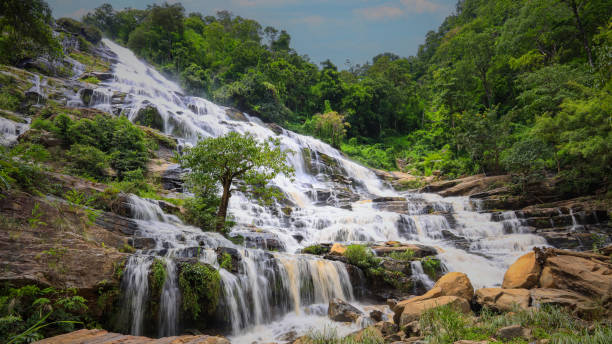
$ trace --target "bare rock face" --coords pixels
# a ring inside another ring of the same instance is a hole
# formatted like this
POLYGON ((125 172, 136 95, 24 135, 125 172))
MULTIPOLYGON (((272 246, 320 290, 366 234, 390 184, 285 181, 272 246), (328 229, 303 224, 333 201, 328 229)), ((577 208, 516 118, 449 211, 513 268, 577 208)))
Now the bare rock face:
POLYGON ((528 309, 530 302, 530 291, 526 289, 512 289, 490 288, 482 288, 475 291, 475 301, 479 304, 495 310, 503 312, 506 311, 511 311, 516 307, 523 309, 528 309))
POLYGON ((502 288, 507 289, 511 289, 524 288, 528 289, 537 286, 541 271, 540 265, 536 260, 535 252, 530 252, 517 259, 517 261, 510 266, 504 275, 504 279, 502 284, 502 288))
POLYGON ((599 300, 606 302, 612 298, 612 271, 611 264, 600 261, 567 255, 552 256, 547 258, 539 280, 541 288, 552 288, 568 290, 599 300))
POLYGON ((427 310, 438 307, 448 305, 458 311, 466 314, 470 312, 470 306, 468 301, 462 297, 454 296, 442 296, 440 297, 408 303, 404 308, 402 313, 397 322, 400 327, 402 327, 414 321, 419 320, 420 316, 427 310))
POLYGON ((199 335, 187 335, 155 339, 144 337, 127 335, 123 335, 115 333, 110 333, 104 330, 97 329, 91 330, 84 329, 77 331, 41 340, 36 343, 42 344, 114 344, 119 343, 142 344, 183 344, 187 343, 192 344, 230 344, 230 341, 225 338, 217 336, 199 335))
POLYGON ((596 311, 597 305, 590 299, 574 292, 566 290, 541 288, 530 289, 530 294, 533 305, 546 305, 546 304, 563 307, 570 309, 575 313, 579 315, 587 315, 592 312, 596 311))
POLYGON ((344 322, 355 322, 363 313, 358 309, 346 302, 337 298, 333 298, 329 303, 328 314, 330 318, 335 321, 344 322))

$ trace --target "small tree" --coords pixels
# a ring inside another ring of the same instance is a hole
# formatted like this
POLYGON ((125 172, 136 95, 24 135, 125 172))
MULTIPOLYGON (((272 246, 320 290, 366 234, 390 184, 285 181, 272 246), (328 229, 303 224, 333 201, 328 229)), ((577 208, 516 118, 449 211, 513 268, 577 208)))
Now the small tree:
POLYGON ((196 146, 188 150, 179 159, 182 167, 190 169, 187 181, 197 195, 209 195, 223 189, 216 217, 215 230, 222 232, 224 227, 229 200, 233 192, 237 190, 242 191, 245 195, 256 197, 258 201, 266 203, 281 196, 280 190, 267 186, 267 183, 281 173, 291 177, 295 171, 287 163, 289 151, 280 149, 280 140, 271 138, 260 143, 252 134, 241 135, 235 132, 230 132, 224 136, 204 139, 198 142, 196 146))

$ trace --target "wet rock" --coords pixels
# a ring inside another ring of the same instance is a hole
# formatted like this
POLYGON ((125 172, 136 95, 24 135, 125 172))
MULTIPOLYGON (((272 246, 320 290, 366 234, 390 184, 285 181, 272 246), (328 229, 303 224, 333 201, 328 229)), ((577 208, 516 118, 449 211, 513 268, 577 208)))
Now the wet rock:
POLYGON ((244 113, 237 109, 233 108, 227 108, 226 111, 226 115, 231 119, 235 121, 241 121, 245 122, 248 121, 244 113))
POLYGON ((511 311, 516 307, 523 309, 528 309, 530 302, 530 292, 526 289, 512 289, 490 288, 482 288, 475 291, 475 301, 479 304, 498 311, 505 312, 511 311))
POLYGON ((164 132, 164 120, 156 107, 152 105, 148 105, 139 109, 133 120, 134 123, 152 128, 164 132))
POLYGON ((497 330, 495 337, 499 339, 506 340, 510 340, 516 338, 521 338, 527 340, 531 338, 531 330, 523 327, 519 325, 513 325, 504 327, 497 330))
POLYGON ((369 315, 372 320, 376 322, 379 322, 383 320, 383 312, 379 310, 374 310, 370 312, 369 315))
POLYGON ((346 302, 337 298, 335 298, 329 301, 328 315, 332 320, 340 322, 355 322, 363 313, 358 309, 346 302))
POLYGON ((135 237, 129 240, 130 244, 130 245, 134 247, 135 249, 146 250, 154 249, 156 246, 156 242, 153 238, 143 237, 135 237))
POLYGON ((168 167, 163 173, 161 179, 162 185, 164 189, 172 191, 181 192, 183 191, 183 187, 185 175, 185 171, 177 164, 168 167))
POLYGON ((218 336, 198 335, 185 335, 173 337, 156 339, 150 338, 112 333, 99 329, 88 330, 86 329, 77 331, 41 340, 38 344, 107 344, 118 343, 143 344, 189 343, 190 344, 230 344, 230 341, 223 337, 218 336))
POLYGON ((502 284, 502 288, 509 289, 531 288, 537 285, 540 276, 541 268, 539 264, 536 260, 535 252, 530 252, 520 257, 509 267, 504 276, 504 279, 502 284))
POLYGON ((291 342, 295 341, 298 337, 297 332, 294 330, 292 330, 279 336, 277 339, 281 341, 291 342))
POLYGON ((80 97, 82 102, 85 106, 89 106, 91 101, 91 98, 93 94, 93 89, 89 88, 84 88, 80 90, 80 97))
POLYGON ((230 256, 230 261, 229 266, 223 266, 228 270, 237 274, 241 265, 241 261, 242 257, 240 253, 237 249, 228 247, 218 247, 216 250, 218 263, 221 265, 226 256, 230 256))
POLYGON ((96 218, 95 223, 99 226, 109 231, 119 233, 130 236, 134 234, 138 227, 137 223, 132 219, 108 212, 103 212, 96 218))

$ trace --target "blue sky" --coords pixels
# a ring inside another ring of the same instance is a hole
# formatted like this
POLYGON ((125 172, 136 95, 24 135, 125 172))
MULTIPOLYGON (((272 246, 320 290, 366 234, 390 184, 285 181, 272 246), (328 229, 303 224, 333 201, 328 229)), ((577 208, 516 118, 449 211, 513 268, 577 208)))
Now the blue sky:
MULTIPOLYGON (((342 69, 347 59, 353 64, 362 64, 381 52, 392 52, 402 56, 414 55, 428 30, 436 30, 446 16, 454 12, 456 0, 183 0, 167 2, 181 2, 188 12, 199 12, 208 15, 224 9, 243 17, 257 20, 263 27, 270 26, 287 30, 292 38, 291 46, 301 54, 307 54, 315 63, 329 58, 342 69)), ((47 0, 56 18, 67 16, 77 18, 98 6, 107 2, 112 4, 115 9, 121 9, 126 7, 145 8, 147 4, 163 2, 151 0, 47 0)))

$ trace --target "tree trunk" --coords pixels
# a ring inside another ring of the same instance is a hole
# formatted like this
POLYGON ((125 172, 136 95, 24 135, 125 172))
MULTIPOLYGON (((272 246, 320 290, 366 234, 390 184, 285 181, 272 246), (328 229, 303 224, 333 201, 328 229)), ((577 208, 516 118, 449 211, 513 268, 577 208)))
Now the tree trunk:
POLYGON ((586 52, 589 64, 591 67, 595 66, 593 64, 591 50, 588 41, 587 36, 581 21, 578 8, 575 0, 570 0, 569 3, 575 18, 576 26, 580 34, 583 46, 586 52))
POLYGON ((223 228, 224 229, 228 206, 230 197, 231 179, 223 182, 223 192, 218 211, 216 218, 216 228, 215 228, 217 232, 223 232, 223 228))

